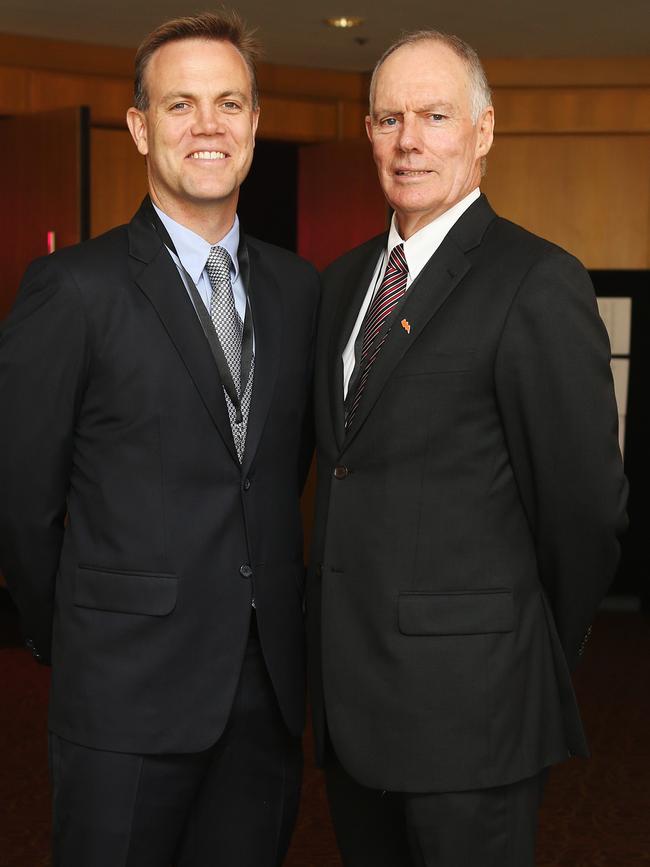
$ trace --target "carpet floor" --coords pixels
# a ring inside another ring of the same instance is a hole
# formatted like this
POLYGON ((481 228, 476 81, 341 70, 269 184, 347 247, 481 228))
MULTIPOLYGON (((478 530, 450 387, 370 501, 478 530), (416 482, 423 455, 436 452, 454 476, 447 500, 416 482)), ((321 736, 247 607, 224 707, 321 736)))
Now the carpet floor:
MULTIPOLYGON (((554 769, 551 774, 541 815, 538 851, 538 867, 650 867, 650 619, 642 614, 607 612, 599 615, 588 650, 576 676, 576 687, 592 752, 591 760, 572 760, 554 769)), ((0 867, 47 867, 50 863, 48 854, 50 829, 46 739, 46 711, 49 671, 35 664, 28 652, 16 645, 17 631, 11 613, 5 609, 0 616, 0 867)), ((285 867, 340 867, 327 807, 322 778, 313 763, 310 737, 307 733, 305 779, 299 819, 285 867)))

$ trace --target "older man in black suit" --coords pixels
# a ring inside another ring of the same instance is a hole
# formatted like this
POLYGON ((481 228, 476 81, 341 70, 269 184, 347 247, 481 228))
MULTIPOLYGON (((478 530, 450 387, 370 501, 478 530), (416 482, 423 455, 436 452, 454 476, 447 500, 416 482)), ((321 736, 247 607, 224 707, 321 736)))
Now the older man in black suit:
POLYGON ((295 816, 300 783, 304 693, 302 604, 303 574, 299 497, 311 450, 308 419, 318 282, 314 269, 292 254, 241 234, 236 213, 239 188, 250 167, 259 112, 254 69, 255 45, 236 15, 225 13, 168 21, 145 39, 136 59, 136 104, 128 113, 129 129, 147 165, 150 195, 129 225, 32 264, 0 337, 0 561, 36 658, 53 663, 50 716, 55 864, 61 867, 198 867, 274 867, 282 862, 295 816))
POLYGON ((497 216, 479 190, 482 167, 492 143, 494 116, 489 89, 478 57, 466 43, 437 31, 409 35, 388 50, 373 72, 367 128, 383 191, 395 212, 389 232, 344 255, 326 271, 317 353, 316 394, 319 473, 316 522, 307 600, 315 728, 345 867, 529 867, 533 864, 536 814, 545 768, 571 754, 585 755, 586 745, 570 679, 591 620, 617 566, 626 492, 617 438, 617 416, 609 364, 609 345, 588 276, 580 263, 564 251, 497 216))

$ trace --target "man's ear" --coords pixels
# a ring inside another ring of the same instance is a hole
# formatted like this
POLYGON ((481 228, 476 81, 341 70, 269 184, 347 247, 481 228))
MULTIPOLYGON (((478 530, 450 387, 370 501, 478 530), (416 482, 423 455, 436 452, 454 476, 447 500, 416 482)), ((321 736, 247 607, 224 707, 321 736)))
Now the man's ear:
POLYGON ((492 106, 489 106, 478 119, 477 126, 478 133, 477 138, 477 151, 476 156, 482 158, 486 156, 492 146, 494 130, 494 110, 492 106))
POLYGON ((369 115, 365 117, 365 127, 368 138, 372 143, 372 119, 369 115))
POLYGON ((130 107, 127 111, 126 118, 127 125, 138 150, 145 157, 148 153, 147 124, 144 113, 134 107, 130 107))
POLYGON ((257 109, 253 110, 252 115, 253 115, 252 120, 253 144, 255 147, 256 135, 259 121, 260 113, 260 108, 258 107, 257 109))

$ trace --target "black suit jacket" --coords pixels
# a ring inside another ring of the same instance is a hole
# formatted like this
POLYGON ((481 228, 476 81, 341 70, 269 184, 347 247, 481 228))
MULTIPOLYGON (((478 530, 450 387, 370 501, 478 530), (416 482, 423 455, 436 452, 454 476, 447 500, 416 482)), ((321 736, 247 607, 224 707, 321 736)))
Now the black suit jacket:
POLYGON ((0 399, 3 421, 0 431, 0 563, 37 653, 53 661, 50 725, 61 736, 92 747, 133 752, 195 751, 216 741, 227 720, 246 644, 253 592, 264 655, 287 726, 296 735, 303 727, 304 683, 302 600, 304 579, 299 498, 311 451, 308 427, 318 279, 313 268, 295 255, 251 238, 245 239, 250 261, 249 291, 256 345, 255 376, 243 466, 238 464, 219 374, 197 316, 173 262, 141 209, 129 225, 31 264, 0 338, 0 399))
POLYGON ((386 237, 381 235, 349 253, 326 270, 317 352, 316 395, 318 474, 317 512, 307 598, 315 727, 321 756, 326 718, 334 749, 346 769, 362 784, 383 790, 446 791, 496 786, 526 777, 572 753, 585 754, 586 746, 569 676, 586 631, 617 566, 626 492, 617 439, 617 414, 609 365, 609 344, 587 273, 570 254, 496 216, 483 196, 460 218, 409 290, 397 320, 374 365, 351 427, 344 431, 341 357, 386 237))

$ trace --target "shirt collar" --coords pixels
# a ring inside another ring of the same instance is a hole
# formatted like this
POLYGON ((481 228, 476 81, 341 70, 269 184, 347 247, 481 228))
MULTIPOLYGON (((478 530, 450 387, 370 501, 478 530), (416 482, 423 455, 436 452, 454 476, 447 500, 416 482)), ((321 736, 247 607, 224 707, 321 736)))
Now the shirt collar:
POLYGON ((447 234, 458 219, 480 195, 480 189, 477 187, 465 197, 441 215, 412 235, 408 240, 404 241, 399 234, 395 212, 392 216, 386 251, 388 257, 394 247, 400 243, 404 244, 404 250, 409 272, 409 277, 411 282, 415 279, 442 242, 447 234))
POLYGON ((193 231, 174 220, 152 203, 156 211, 168 232, 176 249, 179 261, 197 285, 205 266, 210 250, 212 246, 219 246, 225 248, 229 254, 231 259, 232 281, 236 280, 239 274, 237 252, 239 245, 240 232, 238 216, 236 214, 232 226, 228 233, 215 245, 210 245, 207 241, 193 231))

